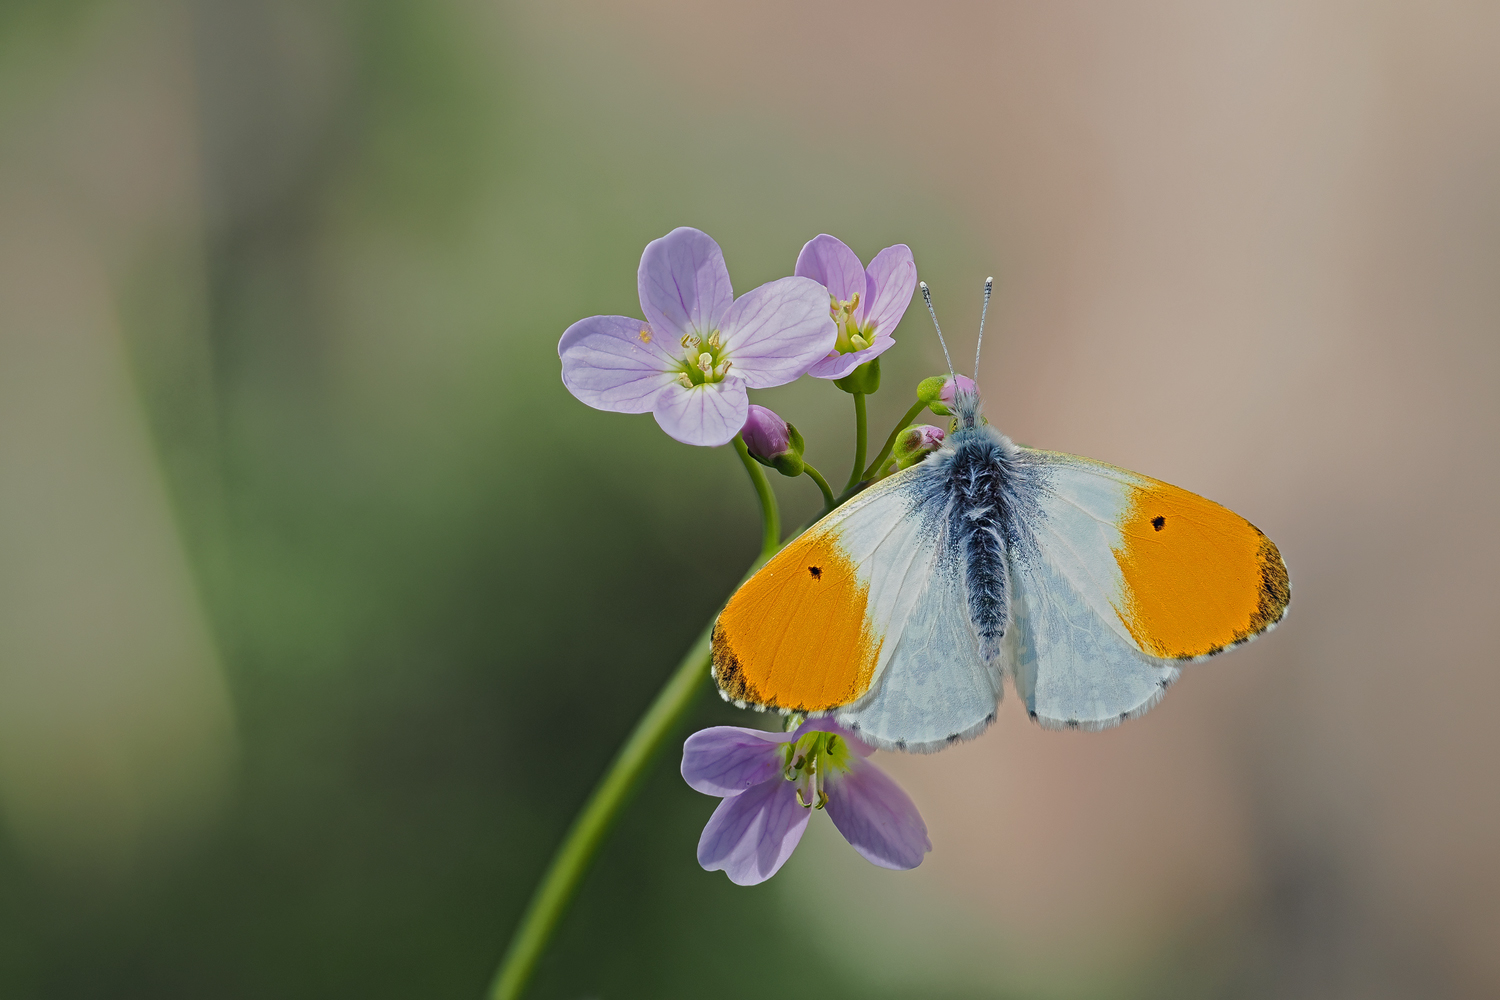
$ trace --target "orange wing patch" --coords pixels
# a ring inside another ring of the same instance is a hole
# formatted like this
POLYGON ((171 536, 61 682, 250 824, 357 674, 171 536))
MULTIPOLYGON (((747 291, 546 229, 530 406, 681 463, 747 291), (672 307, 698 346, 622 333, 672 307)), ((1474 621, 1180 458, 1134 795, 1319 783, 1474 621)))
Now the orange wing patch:
POLYGON ((858 580, 856 568, 840 546, 836 531, 815 529, 789 545, 735 593, 719 617, 713 632, 712 653, 715 680, 727 697, 737 701, 798 712, 821 711, 852 702, 869 690, 883 639, 876 631, 867 613, 869 585, 858 580))
POLYGON ((1150 479, 1147 487, 1135 489, 1120 521, 1122 547, 1113 551, 1124 578, 1123 607, 1117 608, 1123 623, 1144 651, 1163 658, 1193 658, 1213 655, 1234 644, 1244 642, 1280 621, 1290 600, 1288 574, 1277 547, 1258 529, 1228 509, 1182 489, 1150 479))

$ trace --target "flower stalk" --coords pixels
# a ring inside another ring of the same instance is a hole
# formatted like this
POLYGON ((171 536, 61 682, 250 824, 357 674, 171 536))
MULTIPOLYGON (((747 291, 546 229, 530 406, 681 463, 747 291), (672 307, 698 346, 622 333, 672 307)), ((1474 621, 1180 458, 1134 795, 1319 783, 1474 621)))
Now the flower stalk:
MULTIPOLYGON (((666 742, 678 731, 701 692, 711 663, 711 622, 678 666, 625 742, 569 829, 524 912, 487 994, 490 1000, 518 1000, 597 851, 666 742)), ((764 556, 753 565, 751 573, 764 562, 764 556)))
POLYGON ((844 493, 846 497, 862 481, 868 441, 868 430, 865 393, 855 391, 853 395, 856 417, 856 444, 854 460, 849 479, 845 487, 844 493))
POLYGON ((825 504, 824 514, 831 513, 838 505, 838 501, 826 479, 810 464, 804 462, 804 474, 811 478, 816 483, 823 495, 825 504))
POLYGON ((864 471, 861 480, 867 480, 876 475, 890 456, 901 433, 908 425, 912 424, 927 404, 919 399, 896 424, 886 441, 882 449, 876 457, 864 471))
MULTIPOLYGON (((711 664, 711 634, 719 609, 633 729, 566 834, 520 920, 487 994, 489 1000, 518 1000, 595 855, 668 739, 678 731, 701 692, 711 664)), ((761 508, 763 532, 761 552, 740 582, 748 580, 781 547, 779 507, 762 467, 751 457, 740 434, 732 440, 755 487, 761 508)))
POLYGON ((762 537, 761 560, 768 558, 780 547, 780 529, 779 510, 776 499, 761 465, 752 458, 742 435, 738 433, 733 439, 734 446, 750 476, 761 505, 763 533, 762 537))

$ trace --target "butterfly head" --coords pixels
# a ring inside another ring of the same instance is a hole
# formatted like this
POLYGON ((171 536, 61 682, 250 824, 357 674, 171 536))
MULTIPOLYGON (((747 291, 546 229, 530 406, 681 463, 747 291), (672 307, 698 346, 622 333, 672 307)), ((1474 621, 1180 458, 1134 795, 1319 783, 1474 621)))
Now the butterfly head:
POLYGON ((969 430, 987 423, 983 418, 981 401, 977 387, 971 384, 971 386, 959 388, 955 393, 951 409, 954 416, 954 431, 969 430))

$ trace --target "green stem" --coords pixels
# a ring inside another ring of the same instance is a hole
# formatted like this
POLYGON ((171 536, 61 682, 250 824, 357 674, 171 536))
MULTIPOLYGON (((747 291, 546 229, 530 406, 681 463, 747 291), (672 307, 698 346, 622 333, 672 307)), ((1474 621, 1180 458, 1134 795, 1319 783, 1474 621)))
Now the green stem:
POLYGON ((741 435, 737 434, 733 440, 734 446, 749 474, 761 505, 763 531, 761 557, 766 558, 777 550, 780 544, 780 532, 779 511, 776 499, 761 465, 752 458, 741 435))
POLYGON ((865 394, 857 392, 852 394, 854 399, 856 418, 856 448, 854 461, 849 480, 844 491, 846 495, 861 481, 866 457, 868 435, 865 394))
POLYGON ((823 495, 825 502, 825 514, 831 512, 837 505, 837 500, 825 478, 813 467, 804 461, 803 473, 811 478, 818 486, 823 495))
POLYGON ((865 469, 861 479, 866 480, 872 478, 880 469, 889 457, 902 430, 911 424, 927 405, 919 400, 907 412, 891 432, 882 449, 873 462, 865 469))
POLYGON ((487 994, 490 1000, 515 1000, 519 998, 599 847, 667 739, 675 733, 703 689, 711 658, 711 624, 684 658, 635 727, 566 834, 523 915, 487 994))
MULTIPOLYGON (((718 611, 638 722, 566 834, 520 920, 487 994, 489 1000, 518 1000, 600 846, 667 740, 678 730, 696 700, 711 663, 711 635, 718 611)), ((742 579, 747 580, 780 548, 778 506, 765 475, 737 434, 733 442, 755 486, 762 510, 763 550, 742 579)))

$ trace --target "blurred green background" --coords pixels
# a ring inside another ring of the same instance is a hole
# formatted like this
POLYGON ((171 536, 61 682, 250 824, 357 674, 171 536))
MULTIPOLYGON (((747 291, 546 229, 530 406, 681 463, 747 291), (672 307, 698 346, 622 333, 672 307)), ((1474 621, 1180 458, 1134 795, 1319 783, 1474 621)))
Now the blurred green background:
MULTIPOLYGON (((946 4, 919 17, 902 5, 579 3, 10 0, 0 12, 0 997, 478 997, 553 846, 639 713, 756 551, 755 499, 732 452, 678 446, 650 420, 587 410, 561 387, 554 345, 568 323, 593 313, 636 313, 635 268, 644 243, 682 224, 716 237, 739 292, 789 273, 803 241, 831 231, 866 258, 895 241, 911 245, 961 357, 969 349, 983 276, 1000 275, 985 375, 993 419, 1019 439, 1128 465, 1230 503, 1282 543, 1297 598, 1284 630, 1183 684, 1152 714, 1109 735, 1041 734, 1008 705, 994 733, 946 755, 889 762, 927 814, 936 850, 909 876, 867 867, 823 825, 772 883, 744 890, 696 867, 692 850, 713 803, 683 787, 669 752, 601 855, 534 984, 535 997, 760 996, 793 990, 831 997, 1491 996, 1500 986, 1492 630, 1500 218, 1495 9, 1473 5, 946 4)), ((848 396, 808 381, 756 396, 804 429, 813 461, 837 480, 853 446, 848 396)), ((870 407, 881 437, 942 358, 919 308, 909 312, 870 407)), ((777 482, 788 525, 818 509, 803 480, 777 482)), ((744 721, 705 689, 696 725, 744 721)))

